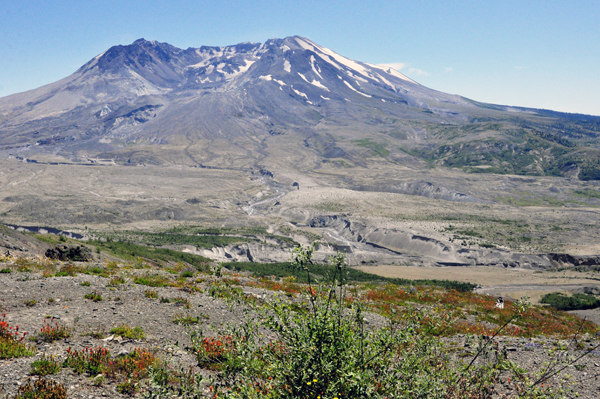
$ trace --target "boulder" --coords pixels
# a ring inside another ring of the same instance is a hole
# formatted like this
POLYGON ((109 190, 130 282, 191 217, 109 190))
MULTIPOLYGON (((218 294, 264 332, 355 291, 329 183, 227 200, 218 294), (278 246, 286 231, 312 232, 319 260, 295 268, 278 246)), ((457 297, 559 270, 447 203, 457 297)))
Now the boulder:
POLYGON ((63 261, 77 261, 84 262, 93 260, 93 256, 91 250, 85 246, 63 245, 58 245, 53 248, 48 249, 45 253, 46 257, 51 259, 63 261))

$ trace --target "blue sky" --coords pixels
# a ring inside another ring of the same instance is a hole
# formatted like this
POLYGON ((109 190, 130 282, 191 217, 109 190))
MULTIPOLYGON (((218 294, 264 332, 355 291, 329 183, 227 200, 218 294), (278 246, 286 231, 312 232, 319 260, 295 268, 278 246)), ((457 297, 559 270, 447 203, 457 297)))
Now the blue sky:
POLYGON ((418 1, 388 0, 304 1, 271 0, 235 1, 185 1, 37 0, 0 0, 0 96, 31 89, 64 78, 93 57, 115 44, 128 44, 141 37, 168 43, 183 48, 205 45, 227 45, 247 41, 263 42, 270 38, 301 35, 352 59, 379 64, 390 64, 418 82, 431 88, 485 102, 600 115, 600 1, 511 1, 418 1))

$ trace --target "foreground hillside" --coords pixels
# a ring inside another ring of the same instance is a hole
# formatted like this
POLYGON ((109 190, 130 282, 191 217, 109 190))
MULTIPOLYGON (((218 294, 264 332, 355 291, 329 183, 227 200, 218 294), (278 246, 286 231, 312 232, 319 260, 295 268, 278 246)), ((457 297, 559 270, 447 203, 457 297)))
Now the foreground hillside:
POLYGON ((597 397, 598 352, 597 326, 567 313, 508 300, 504 309, 495 308, 496 298, 472 293, 472 285, 430 280, 389 282, 346 268, 340 255, 328 266, 311 263, 312 252, 308 249, 294 251, 295 264, 283 263, 270 270, 268 265, 232 263, 229 270, 199 257, 176 261, 162 253, 124 260, 116 256, 108 241, 99 251, 81 251, 76 254, 97 258, 89 261, 61 261, 40 257, 3 256, 0 260, 0 296, 2 306, 0 379, 9 398, 32 387, 54 389, 59 397, 79 398, 139 395, 146 397, 279 397, 500 397, 552 397, 571 396, 597 397), (36 380, 57 381, 52 387, 36 380))

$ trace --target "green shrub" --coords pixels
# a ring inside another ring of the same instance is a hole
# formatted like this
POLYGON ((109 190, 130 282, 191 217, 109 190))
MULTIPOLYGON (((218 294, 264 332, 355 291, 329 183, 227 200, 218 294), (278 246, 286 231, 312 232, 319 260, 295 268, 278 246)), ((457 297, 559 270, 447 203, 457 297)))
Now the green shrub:
POLYGON ((46 342, 53 342, 62 339, 70 337, 71 333, 70 329, 66 327, 61 325, 56 321, 52 320, 50 321, 54 321, 54 325, 53 325, 45 319, 43 326, 38 334, 38 340, 46 342))
POLYGON ((158 295, 156 291, 149 290, 145 290, 144 294, 146 298, 151 298, 155 299, 158 298, 158 295))
POLYGON ((31 363, 31 369, 30 374, 35 375, 43 376, 51 374, 57 374, 61 369, 61 363, 57 362, 53 356, 48 356, 44 353, 41 358, 31 363))
POLYGON ((110 330, 110 333, 120 336, 127 339, 144 339, 145 335, 141 327, 137 327, 133 328, 126 324, 122 324, 121 326, 115 327, 110 330))
POLYGON ((85 299, 89 299, 95 302, 98 302, 103 300, 103 299, 100 292, 96 291, 92 291, 94 292, 86 294, 84 296, 85 299))
POLYGON ((149 276, 137 277, 132 281, 136 284, 148 286, 153 287, 163 287, 171 284, 169 279, 165 277, 158 275, 151 275, 149 276))
POLYGON ((121 276, 116 276, 111 279, 107 285, 107 286, 116 287, 118 286, 126 283, 126 280, 121 276))
POLYGON ((11 273, 12 271, 12 270, 8 268, 4 268, 0 270, 0 273, 11 273))
POLYGON ((199 324, 200 322, 200 317, 196 316, 177 314, 173 319, 172 322, 176 324, 184 325, 188 326, 190 325, 199 324))
POLYGON ((66 264, 61 267, 59 271, 55 274, 56 277, 60 277, 75 276, 83 271, 84 270, 80 267, 76 266, 72 264, 66 264))
POLYGON ((189 271, 186 271, 182 272, 180 276, 183 278, 190 278, 194 276, 194 272, 187 270, 189 271))
POLYGON ((20 333, 18 326, 11 326, 5 319, 5 314, 0 315, 0 316, 0 359, 9 359, 19 357, 31 356, 35 354, 35 351, 23 342, 27 333, 20 333))

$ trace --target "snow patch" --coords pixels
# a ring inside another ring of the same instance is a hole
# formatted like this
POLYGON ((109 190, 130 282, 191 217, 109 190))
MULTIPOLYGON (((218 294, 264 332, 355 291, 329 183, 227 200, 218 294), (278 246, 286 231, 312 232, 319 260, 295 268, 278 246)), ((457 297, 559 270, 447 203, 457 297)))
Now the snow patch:
POLYGON ((287 84, 283 82, 283 81, 275 79, 272 79, 273 81, 277 83, 281 86, 282 86, 287 84))
POLYGON ((290 48, 286 45, 284 45, 280 48, 282 49, 284 53, 290 50, 290 48))
POLYGON ((381 101, 385 103, 386 102, 385 99, 381 99, 381 101))
MULTIPOLYGON (((358 81, 358 80, 363 82, 364 83, 368 83, 368 80, 365 79, 352 73, 351 71, 346 71, 348 75, 352 77, 353 78, 358 81)), ((360 84, 359 85, 360 87, 360 84)))
POLYGON ((283 67, 284 71, 285 71, 289 73, 291 72, 291 65, 289 61, 287 60, 284 61, 284 65, 283 67))
POLYGON ((313 79, 312 81, 309 81, 303 74, 299 73, 297 74, 305 81, 310 84, 320 88, 324 90, 329 91, 329 89, 318 81, 313 79))
POLYGON ((325 100, 330 100, 330 98, 325 97, 321 95, 320 97, 325 100))
POLYGON ((317 87, 327 91, 329 92, 330 90, 325 86, 318 81, 316 80, 311 81, 313 82, 308 82, 311 84, 317 87))
POLYGON ((304 75, 300 73, 297 74, 302 78, 302 79, 308 83, 310 83, 304 75))
POLYGON ((318 77, 319 76, 322 80, 323 78, 320 74, 320 68, 317 63, 315 68, 315 57, 312 55, 311 54, 310 60, 312 69, 318 77), (318 71, 317 69, 318 67, 318 71))
MULTIPOLYGON (((370 64, 366 64, 372 67, 384 71, 384 72, 393 76, 409 82, 412 83, 417 84, 419 84, 414 81, 396 70, 390 67, 381 67, 376 65, 370 64)), ((383 78, 380 74, 379 77, 383 78)), ((394 85, 389 84, 392 86, 394 85)))
POLYGON ((259 79, 262 80, 266 81, 270 81, 272 80, 272 76, 271 75, 267 75, 265 76, 259 76, 259 79))
POLYGON ((314 51, 317 53, 320 53, 328 57, 323 57, 324 60, 339 68, 340 67, 336 64, 340 64, 359 73, 360 74, 368 77, 369 70, 362 65, 357 62, 342 56, 329 49, 304 39, 297 38, 296 41, 300 46, 306 49, 314 51))
POLYGON ((308 96, 304 93, 297 90, 292 87, 292 90, 298 95, 305 98, 307 100, 308 100, 308 96))
POLYGON ((349 87, 349 88, 357 93, 369 98, 373 96, 369 95, 368 95, 359 91, 354 88, 346 81, 343 82, 349 87))

